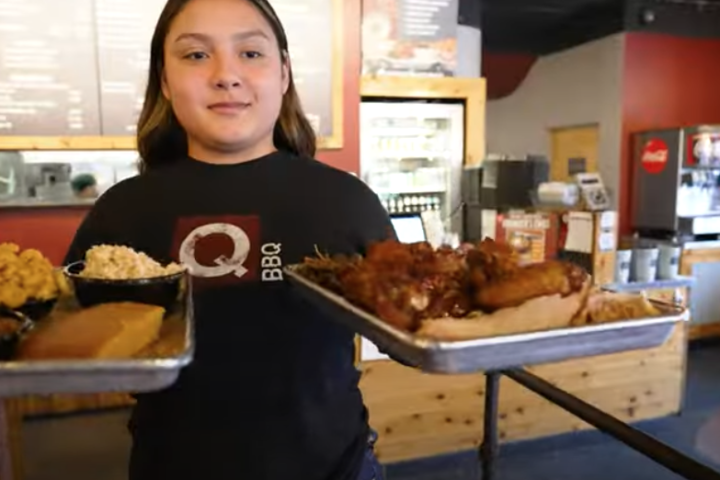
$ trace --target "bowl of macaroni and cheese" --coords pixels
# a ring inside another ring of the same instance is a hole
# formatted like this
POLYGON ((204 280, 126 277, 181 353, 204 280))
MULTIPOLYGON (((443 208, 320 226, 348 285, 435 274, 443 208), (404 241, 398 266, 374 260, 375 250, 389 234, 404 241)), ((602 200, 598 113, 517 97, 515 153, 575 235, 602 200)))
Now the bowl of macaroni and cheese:
POLYGON ((134 302, 160 306, 169 310, 176 304, 182 289, 182 281, 187 271, 185 267, 176 263, 162 264, 142 252, 138 252, 128 247, 113 245, 99 245, 87 250, 85 260, 69 264, 64 269, 64 274, 73 287, 78 302, 84 307, 105 303, 120 302, 134 302))

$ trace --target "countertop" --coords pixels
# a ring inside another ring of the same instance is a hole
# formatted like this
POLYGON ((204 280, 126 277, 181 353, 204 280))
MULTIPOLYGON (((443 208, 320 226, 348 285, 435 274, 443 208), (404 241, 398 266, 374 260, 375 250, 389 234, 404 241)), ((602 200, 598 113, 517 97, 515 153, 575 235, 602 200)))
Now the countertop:
POLYGON ((692 287, 695 281, 693 277, 680 276, 674 279, 660 280, 649 282, 614 283, 601 286, 606 289, 618 292, 638 292, 646 290, 665 290, 681 288, 687 288, 692 287))
POLYGON ((686 242, 682 244, 684 250, 691 250, 712 249, 716 249, 720 248, 720 240, 712 240, 708 241, 700 241, 686 242))
POLYGON ((85 200, 81 199, 54 200, 38 199, 18 199, 14 200, 0 201, 0 210, 7 209, 26 209, 49 208, 87 207, 91 206, 95 203, 95 199, 89 199, 85 200))

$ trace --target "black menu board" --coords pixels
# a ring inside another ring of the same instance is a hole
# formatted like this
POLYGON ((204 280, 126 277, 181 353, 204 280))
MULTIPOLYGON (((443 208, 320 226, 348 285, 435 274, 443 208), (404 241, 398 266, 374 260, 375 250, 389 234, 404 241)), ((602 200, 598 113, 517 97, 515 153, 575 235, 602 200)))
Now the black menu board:
POLYGON ((149 67, 150 45, 156 22, 167 0, 94 0, 96 21, 99 74, 99 84, 101 104, 101 122, 103 135, 115 136, 134 135, 136 131, 136 124, 143 103, 149 67))
POLYGON ((96 57, 93 26, 93 0, 0 0, 0 136, 75 136, 100 134, 96 57))
MULTIPOLYGON (((102 129, 103 135, 134 135, 138 116, 142 106, 148 73, 150 43, 155 24, 166 0, 96 0, 97 30, 101 97, 102 129)), ((342 27, 334 24, 335 4, 341 4, 342 0, 273 0, 272 4, 284 25, 289 39, 294 78, 305 111, 320 137, 331 137, 334 133, 334 99, 342 100, 342 93, 334 96, 334 61, 343 61, 333 57, 335 32, 342 27)))
POLYGON ((333 132, 334 114, 333 102, 338 98, 342 100, 342 94, 335 96, 333 79, 334 69, 333 61, 342 61, 332 56, 335 42, 334 29, 340 27, 334 23, 336 5, 340 5, 341 0, 273 0, 272 4, 284 26, 288 37, 294 80, 305 112, 319 136, 323 138, 331 137, 338 132, 333 132))

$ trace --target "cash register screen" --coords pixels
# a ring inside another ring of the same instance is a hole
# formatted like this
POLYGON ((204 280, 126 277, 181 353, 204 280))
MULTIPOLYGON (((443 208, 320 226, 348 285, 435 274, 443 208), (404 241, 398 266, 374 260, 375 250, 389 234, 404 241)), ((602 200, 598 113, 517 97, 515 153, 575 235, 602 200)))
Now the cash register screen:
POLYGON ((422 217, 418 214, 410 215, 395 215, 390 217, 398 240, 403 243, 413 243, 426 241, 426 235, 422 217))

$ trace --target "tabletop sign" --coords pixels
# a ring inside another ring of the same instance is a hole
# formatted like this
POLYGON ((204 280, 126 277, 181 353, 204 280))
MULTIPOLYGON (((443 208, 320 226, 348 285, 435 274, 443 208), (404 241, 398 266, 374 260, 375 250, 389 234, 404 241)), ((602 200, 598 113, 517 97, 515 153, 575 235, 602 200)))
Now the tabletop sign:
POLYGON ((96 41, 98 53, 102 135, 111 136, 134 136, 136 132, 136 125, 143 104, 149 68, 150 46, 155 25, 167 0, 94 0, 95 8, 96 41))
POLYGON ((509 212, 508 214, 498 216, 496 230, 497 240, 511 246, 517 254, 521 263, 526 264, 542 262, 552 255, 553 251, 551 238, 552 230, 554 223, 550 214, 542 213, 509 212))
POLYGON ((79 136, 100 134, 96 55, 94 41, 93 0, 0 0, 0 136, 79 136))

